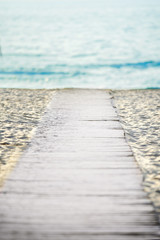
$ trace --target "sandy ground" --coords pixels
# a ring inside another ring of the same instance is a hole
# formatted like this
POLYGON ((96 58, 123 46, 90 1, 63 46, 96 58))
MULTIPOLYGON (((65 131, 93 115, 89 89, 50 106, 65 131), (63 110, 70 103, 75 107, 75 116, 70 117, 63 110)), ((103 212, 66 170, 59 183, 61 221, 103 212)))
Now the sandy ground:
POLYGON ((69 89, 56 91, 43 119, 39 123, 28 149, 24 152, 14 170, 7 178, 4 186, 0 192, 0 240, 7 240, 107 240, 160 240, 159 226, 154 209, 143 190, 141 185, 142 181, 142 176, 134 160, 133 154, 126 141, 123 130, 118 119, 117 114, 112 105, 110 92, 105 90, 69 89))
MULTIPOLYGON (((128 90, 126 91, 113 91, 112 94, 114 98, 114 102, 129 143, 133 151, 135 157, 144 175, 144 187, 152 201, 156 209, 156 211, 160 213, 160 90, 128 90)), ((44 112, 46 107, 55 91, 53 90, 33 90, 11 89, 0 89, 0 169, 0 184, 2 184, 4 179, 15 164, 19 156, 22 152, 29 142, 35 128, 44 112)))
POLYGON ((160 213, 160 90, 132 90, 128 91, 114 91, 113 94, 114 98, 114 102, 118 110, 121 122, 126 133, 127 138, 136 159, 143 173, 144 179, 144 188, 147 192, 153 203, 156 211, 160 213))
POLYGON ((1 185, 5 177, 14 165, 19 156, 23 150, 29 142, 34 130, 42 115, 53 94, 53 90, 33 90, 11 89, 0 89, 0 183, 1 185))

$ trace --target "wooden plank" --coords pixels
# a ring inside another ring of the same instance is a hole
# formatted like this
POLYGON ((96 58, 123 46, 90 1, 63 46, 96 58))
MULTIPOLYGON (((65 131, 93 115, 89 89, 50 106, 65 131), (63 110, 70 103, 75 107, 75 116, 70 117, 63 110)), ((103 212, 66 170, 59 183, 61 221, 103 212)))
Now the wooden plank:
POLYGON ((141 186, 142 178, 141 174, 134 159, 131 151, 125 140, 123 131, 114 108, 112 107, 109 92, 102 90, 57 90, 56 98, 54 97, 47 111, 39 125, 30 145, 21 158, 13 172, 10 175, 0 193, 0 240, 38 240, 42 239, 51 240, 107 240, 160 239, 158 222, 152 206, 141 186))

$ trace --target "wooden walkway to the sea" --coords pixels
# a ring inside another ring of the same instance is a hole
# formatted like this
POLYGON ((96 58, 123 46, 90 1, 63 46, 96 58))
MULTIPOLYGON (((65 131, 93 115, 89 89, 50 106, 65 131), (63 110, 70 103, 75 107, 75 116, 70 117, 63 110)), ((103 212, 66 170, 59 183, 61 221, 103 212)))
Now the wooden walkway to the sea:
POLYGON ((158 223, 152 206, 141 186, 142 180, 142 176, 132 155, 132 153, 124 137, 124 132, 119 122, 115 110, 112 106, 110 94, 106 91, 102 90, 57 90, 49 107, 38 127, 35 135, 31 143, 6 181, 4 186, 1 190, 0 197, 0 240, 133 240, 151 240, 160 239, 158 223))

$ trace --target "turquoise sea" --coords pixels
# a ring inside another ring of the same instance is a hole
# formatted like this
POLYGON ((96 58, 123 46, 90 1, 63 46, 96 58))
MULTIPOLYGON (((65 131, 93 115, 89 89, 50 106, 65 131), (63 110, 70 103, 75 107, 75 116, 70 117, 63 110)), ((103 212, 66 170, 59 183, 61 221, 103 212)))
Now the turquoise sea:
POLYGON ((97 1, 85 0, 0 0, 0 43, 1 47, 0 66, 0 88, 58 88, 71 87, 94 88, 129 89, 136 88, 160 88, 160 0, 111 0, 113 1, 102 0, 97 1))

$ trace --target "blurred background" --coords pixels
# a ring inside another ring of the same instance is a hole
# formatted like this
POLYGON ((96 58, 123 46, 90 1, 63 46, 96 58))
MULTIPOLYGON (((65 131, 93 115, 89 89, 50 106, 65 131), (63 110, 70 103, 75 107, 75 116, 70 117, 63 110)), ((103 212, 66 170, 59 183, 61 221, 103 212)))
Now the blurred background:
POLYGON ((0 88, 59 88, 70 87, 93 88, 130 89, 137 88, 160 88, 160 0, 96 0, 98 1, 89 0, 0 0, 0 88))

